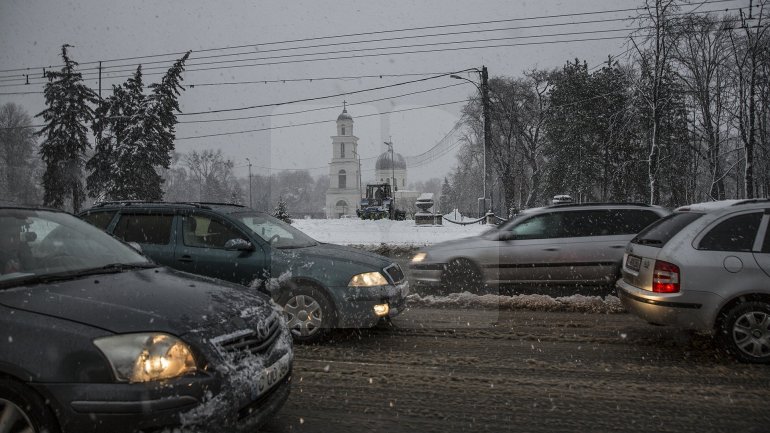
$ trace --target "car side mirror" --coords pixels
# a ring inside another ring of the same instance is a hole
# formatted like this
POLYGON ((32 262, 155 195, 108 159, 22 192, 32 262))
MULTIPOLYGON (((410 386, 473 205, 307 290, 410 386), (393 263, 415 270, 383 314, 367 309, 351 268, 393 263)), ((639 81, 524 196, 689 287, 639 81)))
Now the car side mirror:
POLYGON ((224 246, 225 250, 238 251, 253 251, 254 247, 252 243, 244 239, 237 238, 231 239, 226 242, 224 246))
POLYGON ((23 235, 23 241, 27 243, 29 243, 33 242, 37 240, 37 234, 34 232, 24 232, 23 235))

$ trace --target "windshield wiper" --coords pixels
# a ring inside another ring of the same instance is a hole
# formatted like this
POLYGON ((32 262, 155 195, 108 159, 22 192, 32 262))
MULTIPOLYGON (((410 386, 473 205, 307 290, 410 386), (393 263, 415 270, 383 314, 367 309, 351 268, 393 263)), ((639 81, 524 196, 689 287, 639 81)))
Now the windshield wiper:
POLYGON ((102 274, 119 273, 127 270, 138 269, 145 269, 154 268, 159 266, 153 263, 134 263, 130 264, 118 263, 112 263, 101 267, 76 270, 40 275, 31 275, 5 281, 0 281, 0 288, 8 287, 31 284, 41 284, 59 281, 73 280, 87 276, 102 274))

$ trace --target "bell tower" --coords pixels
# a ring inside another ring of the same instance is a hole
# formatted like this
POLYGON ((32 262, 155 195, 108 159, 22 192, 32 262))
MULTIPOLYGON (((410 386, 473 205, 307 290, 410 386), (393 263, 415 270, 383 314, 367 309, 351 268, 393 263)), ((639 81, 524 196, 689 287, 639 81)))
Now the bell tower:
POLYGON ((343 110, 336 122, 336 135, 332 136, 332 157, 329 166, 330 185, 326 195, 326 218, 339 218, 343 216, 355 216, 361 198, 360 181, 360 163, 357 146, 358 138, 353 135, 354 122, 352 116, 346 111, 346 102, 343 102, 343 110))

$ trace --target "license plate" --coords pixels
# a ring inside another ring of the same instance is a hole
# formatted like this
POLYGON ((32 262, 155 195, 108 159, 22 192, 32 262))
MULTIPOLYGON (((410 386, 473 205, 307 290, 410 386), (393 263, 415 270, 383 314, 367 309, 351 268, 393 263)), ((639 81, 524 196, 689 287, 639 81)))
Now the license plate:
POLYGON ((626 268, 633 271, 637 272, 640 270, 641 262, 641 258, 636 256, 630 255, 628 255, 626 261, 626 268))
POLYGON ((258 380, 252 384, 251 391, 251 397, 254 401, 264 394, 274 386, 289 373, 291 358, 291 354, 287 353, 275 363, 270 366, 263 369, 258 380))

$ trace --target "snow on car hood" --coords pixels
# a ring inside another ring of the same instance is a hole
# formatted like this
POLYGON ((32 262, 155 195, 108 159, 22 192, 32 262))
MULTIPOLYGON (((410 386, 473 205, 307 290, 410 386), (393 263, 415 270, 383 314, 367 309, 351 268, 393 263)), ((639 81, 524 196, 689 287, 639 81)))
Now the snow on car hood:
POLYGON ((319 244, 315 246, 292 250, 282 250, 288 253, 295 254, 301 260, 305 259, 316 262, 325 261, 332 261, 347 262, 370 266, 374 269, 381 269, 391 264, 391 260, 381 255, 363 250, 334 244, 319 244))
POLYGON ((0 303, 8 307, 51 316, 100 328, 117 333, 142 332, 165 332, 180 336, 196 328, 214 326, 226 333, 231 318, 247 312, 251 315, 258 314, 268 314, 272 309, 266 297, 243 287, 217 280, 203 278, 163 268, 144 269, 116 273, 93 275, 69 281, 24 286, 0 291, 0 303))

